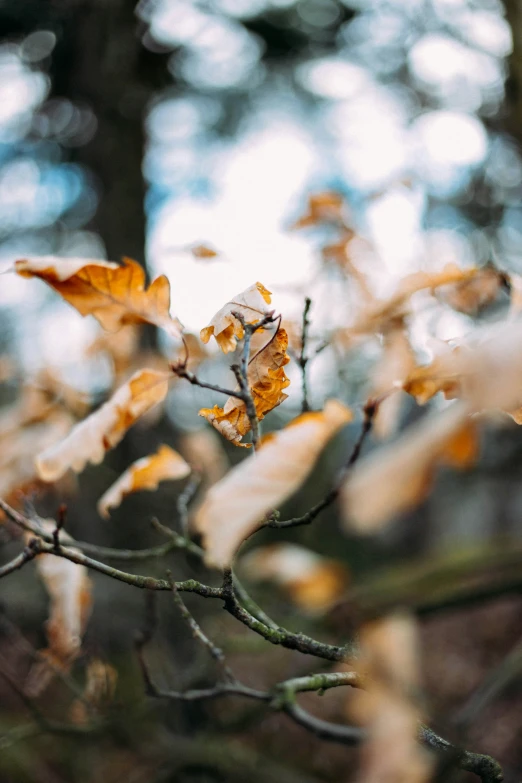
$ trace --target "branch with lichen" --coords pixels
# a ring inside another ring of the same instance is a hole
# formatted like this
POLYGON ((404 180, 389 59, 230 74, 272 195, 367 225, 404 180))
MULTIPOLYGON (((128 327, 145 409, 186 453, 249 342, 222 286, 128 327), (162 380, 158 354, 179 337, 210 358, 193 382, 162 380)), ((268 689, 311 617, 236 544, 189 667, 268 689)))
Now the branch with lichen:
MULTIPOLYGON (((270 643, 329 661, 343 661, 357 653, 354 644, 341 647, 320 642, 304 634, 292 632, 283 628, 269 626, 251 614, 239 600, 232 570, 225 569, 222 586, 216 587, 208 586, 196 580, 175 581, 127 573, 88 556, 83 552, 58 543, 59 525, 47 541, 38 531, 38 526, 1 500, 0 506, 9 517, 24 529, 32 532, 34 536, 19 557, 14 559, 18 569, 38 555, 45 554, 61 557, 133 586, 150 591, 170 591, 195 637, 206 646, 222 668, 226 678, 210 688, 185 691, 163 691, 157 688, 149 671, 144 654, 144 646, 152 639, 153 628, 142 634, 137 646, 140 662, 148 693, 154 696, 189 701, 215 698, 228 695, 241 696, 265 701, 274 709, 285 712, 290 718, 320 738, 349 745, 359 744, 366 736, 362 729, 330 723, 311 715, 296 702, 296 694, 305 691, 321 692, 328 688, 341 686, 364 687, 364 680, 354 672, 316 674, 292 679, 278 684, 269 692, 257 691, 239 682, 226 665, 222 651, 213 644, 203 632, 186 607, 178 593, 192 592, 208 598, 222 599, 226 611, 244 625, 270 643)), ((454 765, 475 773, 486 783, 499 783, 502 779, 502 772, 497 762, 489 757, 459 749, 437 735, 429 728, 422 726, 419 730, 419 741, 437 752, 446 754, 454 765)), ((371 408, 365 426, 350 459, 356 460, 363 441, 363 434, 370 431, 371 408)), ((41 729, 53 731, 55 727, 49 723, 41 729)), ((7 572, 15 571, 12 560, 7 572)))
MULTIPOLYGON (((304 692, 315 692, 320 695, 329 689, 346 686, 363 689, 369 687, 365 677, 355 671, 341 672, 316 673, 288 679, 276 684, 267 692, 255 689, 239 681, 227 666, 222 652, 205 634, 182 602, 182 615, 191 628, 196 639, 206 647, 222 668, 226 678, 207 688, 189 689, 181 691, 161 688, 155 683, 143 649, 152 639, 154 626, 149 616, 146 621, 146 630, 139 635, 136 646, 139 661, 147 692, 150 697, 188 702, 212 700, 229 696, 235 696, 265 702, 270 709, 285 713, 294 721, 319 738, 345 745, 358 745, 365 741, 366 731, 362 728, 333 723, 314 716, 297 703, 297 694, 304 692)), ((453 745, 426 726, 419 724, 417 740, 428 749, 440 755, 453 766, 475 773, 485 783, 500 783, 503 779, 502 770, 497 761, 487 755, 473 753, 453 745)), ((234 595, 232 575, 228 571, 225 575, 224 590, 234 595)))

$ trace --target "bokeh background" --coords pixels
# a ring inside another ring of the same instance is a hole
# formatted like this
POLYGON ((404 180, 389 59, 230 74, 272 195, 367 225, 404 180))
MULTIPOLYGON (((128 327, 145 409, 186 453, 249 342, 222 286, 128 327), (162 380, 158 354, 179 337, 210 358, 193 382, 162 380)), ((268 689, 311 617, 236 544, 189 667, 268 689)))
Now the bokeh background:
MULTIPOLYGON (((359 256, 378 293, 385 296, 405 274, 454 262, 464 266, 492 261, 502 269, 521 273, 522 205, 522 11, 514 0, 175 0, 4 0, 0 5, 0 272, 20 257, 48 255, 138 259, 152 276, 165 272, 171 280, 173 312, 196 334, 227 299, 259 279, 274 293, 274 302, 287 318, 299 320, 305 294, 311 294, 314 329, 319 336, 342 322, 357 299, 335 264, 324 264, 320 251, 328 237, 319 230, 290 231, 311 193, 334 190, 344 195, 360 243, 359 256), (216 258, 201 259, 192 250, 202 244, 217 251, 216 258)), ((145 710, 131 641, 144 613, 141 595, 96 580, 95 611, 87 636, 86 650, 102 652, 120 670, 119 710, 105 738, 32 738, 13 743, 0 759, 0 779, 8 781, 146 781, 342 780, 353 766, 354 752, 311 739, 285 720, 227 702, 211 708, 168 706, 145 710)), ((326 514, 320 525, 287 537, 343 562, 355 580, 376 568, 485 546, 503 536, 520 545, 522 446, 515 426, 487 433, 478 468, 463 478, 443 475, 431 500, 374 541, 362 543, 340 535, 334 511, 326 514)), ((0 352, 11 361, 0 392, 2 405, 14 404, 24 382, 51 366, 70 385, 97 399, 111 384, 111 368, 103 357, 84 358, 98 331, 38 282, 0 275, 0 352)), ((492 604, 426 618, 424 628, 428 700, 443 729, 485 675, 515 645, 522 615, 521 599, 513 594, 492 604)), ((131 434, 101 469, 87 470, 69 510, 68 530, 79 538, 117 546, 157 543, 143 520, 154 514, 171 522, 178 489, 164 488, 153 498, 140 496, 108 525, 96 518, 94 501, 124 467, 156 446, 159 432, 175 445, 202 426, 196 409, 210 403, 206 394, 178 385, 160 422, 131 434)), ((33 648, 42 647, 46 599, 35 577, 25 572, 2 582, 2 653, 22 678, 33 648)), ((521 686, 514 686, 468 726, 466 741, 503 759, 513 781, 521 771, 521 686)), ((298 664, 289 652, 266 649, 217 612, 197 605, 210 628, 255 684, 290 675, 298 664)), ((187 683, 213 675, 173 611, 164 601, 157 666, 167 683, 187 683)), ((364 378, 376 355, 371 346, 347 367, 339 367, 336 353, 324 349, 310 369, 313 405, 334 394, 352 403, 364 400, 364 378)), ((278 592, 257 588, 283 622, 320 633, 343 634, 344 615, 302 618, 278 592)), ((448 310, 418 317, 414 341, 421 352, 431 332, 444 339, 467 333, 471 318, 448 310)), ((318 499, 357 431, 355 424, 319 467, 295 509, 302 510, 318 499)), ((2 683, 1 726, 10 730, 28 719, 20 700, 2 683)), ((290 364, 291 399, 272 419, 275 427, 298 411, 299 374, 290 364)), ((34 501, 40 513, 54 513, 62 498, 59 491, 34 501)), ((225 377, 226 365, 214 360, 202 364, 207 377, 217 383, 225 377)), ((180 577, 201 572, 197 563, 173 561, 180 577)), ((170 350, 151 334, 144 337, 148 349, 170 350)), ((342 707, 329 695, 330 718, 342 707)), ((56 705, 66 704, 66 694, 56 689, 56 705)), ((14 545, 6 534, 6 560, 14 545)))

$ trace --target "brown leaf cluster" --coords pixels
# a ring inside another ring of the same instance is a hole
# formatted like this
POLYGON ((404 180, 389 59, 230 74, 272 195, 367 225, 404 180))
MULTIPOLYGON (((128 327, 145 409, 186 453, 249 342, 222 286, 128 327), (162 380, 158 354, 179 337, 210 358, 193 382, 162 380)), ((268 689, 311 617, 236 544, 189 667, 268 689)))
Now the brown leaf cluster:
MULTIPOLYGON (((288 387, 290 382, 285 373, 284 368, 291 358, 287 355, 288 339, 285 329, 279 328, 262 349, 249 362, 247 378, 257 416, 260 421, 272 410, 283 402, 287 397, 283 390, 288 387)), ((251 425, 245 403, 237 398, 230 397, 223 408, 216 405, 212 408, 202 408, 198 414, 203 417, 228 440, 238 446, 247 447, 251 444, 241 443, 243 436, 251 429, 251 425)))

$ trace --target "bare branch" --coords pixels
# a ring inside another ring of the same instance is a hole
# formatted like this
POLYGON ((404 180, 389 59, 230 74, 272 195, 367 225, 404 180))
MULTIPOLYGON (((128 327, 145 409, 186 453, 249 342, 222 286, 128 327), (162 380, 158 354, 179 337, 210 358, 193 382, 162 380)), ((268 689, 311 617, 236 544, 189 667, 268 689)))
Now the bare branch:
POLYGON ((56 523, 55 528, 52 535, 54 548, 57 553, 60 549, 60 544, 59 535, 65 524, 67 511, 67 507, 65 504, 61 504, 58 509, 57 519, 56 523))
POLYGON ((32 560, 40 552, 38 539, 32 539, 30 542, 19 555, 5 565, 0 567, 0 578, 6 576, 23 567, 28 562, 32 560))
POLYGON ((201 482, 201 474, 194 470, 186 486, 180 494, 177 501, 177 506, 179 521, 182 535, 186 541, 188 538, 188 521, 189 513, 188 508, 196 493, 201 482))
POLYGON ((268 627, 255 618, 245 609, 241 606, 235 592, 232 572, 229 568, 225 570, 221 596, 224 600, 225 609, 243 624, 273 644, 331 661, 340 661, 345 660, 355 653, 355 648, 351 645, 341 647, 319 642, 304 634, 294 633, 281 627, 274 629, 268 627))
POLYGON ((496 760, 489 756, 470 752, 453 745, 438 735, 429 728, 423 725, 419 725, 418 739, 423 745, 439 754, 449 755, 451 765, 467 771, 473 772, 485 783, 500 783, 504 780, 502 769, 496 760))
POLYGON ((172 582, 172 592, 174 601, 179 609, 182 616, 191 630, 193 637, 205 647, 220 667, 225 678, 229 682, 235 682, 234 676, 226 663, 223 651, 212 642, 206 635, 186 606, 177 589, 175 582, 172 582))
POLYGON ((171 369, 177 376, 186 380, 193 385, 209 389, 240 400, 245 402, 242 393, 237 390, 232 390, 213 384, 202 381, 194 374, 186 370, 185 363, 170 364, 171 369))

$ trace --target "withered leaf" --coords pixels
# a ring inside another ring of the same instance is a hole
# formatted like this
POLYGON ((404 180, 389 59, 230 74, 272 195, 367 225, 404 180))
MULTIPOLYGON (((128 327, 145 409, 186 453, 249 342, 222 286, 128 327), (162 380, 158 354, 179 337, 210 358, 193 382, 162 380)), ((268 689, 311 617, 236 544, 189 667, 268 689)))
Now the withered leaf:
POLYGON ((102 496, 97 505, 98 511, 102 517, 108 518, 111 509, 120 505, 125 496, 137 491, 157 489, 160 482, 167 480, 181 479, 189 475, 191 468, 179 454, 167 445, 161 445, 156 453, 142 458, 133 463, 102 496))
POLYGON ((213 248, 209 245, 205 244, 195 244, 190 247, 190 250, 195 259, 205 260, 214 259, 218 257, 219 255, 218 251, 213 248))
POLYGON ((118 673, 114 667, 99 658, 94 658, 88 662, 86 674, 86 681, 82 697, 77 699, 72 703, 69 715, 71 722, 77 725, 85 725, 94 717, 98 717, 113 701, 118 677, 118 673))
POLYGON ((359 462, 345 482, 341 491, 341 506, 346 528, 363 533, 372 533, 398 514, 412 508, 423 500, 431 486, 436 467, 444 464, 463 469, 470 467, 476 459, 479 447, 475 422, 469 417, 470 407, 459 401, 441 413, 436 412, 425 417, 417 424, 410 426, 396 441, 377 450, 359 462))
POLYGON ((417 368, 412 372, 403 387, 422 404, 439 391, 443 391, 448 398, 457 397, 467 401, 476 410, 499 410, 511 413, 518 422, 518 410, 522 404, 522 322, 509 320, 476 331, 451 348, 443 345, 430 365, 417 368))
POLYGON ((447 304, 456 311, 470 315, 474 315, 494 301, 497 297, 502 285, 502 278, 498 271, 489 265, 485 267, 469 270, 469 275, 461 280, 441 286, 437 290, 436 295, 439 300, 447 304))
POLYGON ((157 278, 146 288, 145 271, 138 263, 126 257, 122 266, 112 262, 72 258, 64 259, 50 256, 16 260, 14 269, 22 277, 38 277, 54 289, 83 316, 93 315, 105 330, 116 331, 124 325, 134 323, 149 323, 158 326, 175 338, 180 338, 181 330, 179 322, 170 316, 170 283, 164 275, 157 278))
MULTIPOLYGON (((48 648, 40 652, 40 661, 35 664, 29 673, 26 684, 26 693, 33 698, 44 691, 54 677, 56 669, 68 672, 71 665, 80 653, 82 637, 90 614, 91 604, 91 582, 89 578, 87 568, 55 555, 46 553, 36 556, 36 567, 50 598, 50 612, 46 627, 48 642, 48 648)), ((51 534, 57 525, 53 520, 42 520, 42 525, 44 533, 51 534)), ((60 535, 61 541, 66 545, 73 540, 63 531, 60 535)), ((26 540, 32 538, 34 534, 26 534, 26 540)))
MULTIPOLYGON (((279 328, 274 336, 269 339, 265 346, 251 360, 248 367, 248 382, 259 421, 288 397, 283 391, 290 383, 283 368, 291 360, 287 354, 288 338, 285 329, 279 328)), ((251 444, 242 443, 241 439, 251 428, 245 403, 237 398, 231 396, 222 408, 216 405, 212 408, 203 408, 198 412, 228 440, 238 446, 247 447, 251 444)))
POLYGON ((408 311, 409 301, 414 294, 424 290, 434 293, 441 287, 453 283, 458 283, 473 278, 477 272, 476 268, 463 269, 454 264, 449 263, 439 272, 416 272, 403 278, 393 295, 385 300, 374 300, 361 310, 354 324, 347 330, 351 334, 368 334, 384 332, 393 320, 404 317, 408 311))
POLYGON ((107 402, 84 420, 76 425, 65 438, 38 455, 36 462, 37 472, 41 479, 48 482, 56 481, 70 468, 80 473, 88 462, 99 464, 103 459, 106 451, 117 445, 131 426, 143 415, 167 395, 169 374, 148 369, 143 369, 134 374, 129 381, 120 387, 107 402))
POLYGON ((322 223, 335 222, 343 224, 344 218, 344 201, 341 194, 333 191, 326 191, 320 193, 314 194, 309 197, 306 213, 291 226, 292 229, 296 229, 318 225, 322 223))
POLYGON ((368 737, 362 748, 359 773, 356 779, 360 783, 390 783, 394 781, 404 783, 428 783, 432 776, 433 760, 417 741, 418 726, 422 716, 415 700, 420 684, 420 668, 417 631, 414 619, 405 613, 397 613, 366 624, 360 630, 360 653, 356 667, 363 675, 367 684, 366 689, 351 694, 348 711, 351 720, 355 719, 367 729, 368 737))
POLYGON ((383 335, 382 355, 373 372, 371 395, 375 399, 383 398, 378 407, 374 420, 374 432, 380 437, 385 438, 390 436, 396 429, 403 396, 400 391, 400 385, 405 380, 415 367, 415 357, 403 318, 393 322, 383 335))
POLYGON ((256 548, 240 560, 241 571, 249 579, 255 581, 271 581, 282 587, 292 601, 301 609, 311 615, 325 610, 338 600, 345 590, 349 581, 348 571, 342 563, 322 556, 300 545, 284 542, 256 548))
POLYGON ((242 324, 232 313, 239 312, 244 319, 245 323, 254 323, 262 319, 268 312, 266 305, 271 303, 271 294, 261 283, 257 282, 225 304, 214 316, 209 325, 201 330, 200 337, 205 344, 214 336, 223 353, 234 351, 238 340, 242 339, 244 332, 242 324))
POLYGON ((194 523, 196 528, 203 536, 207 564, 222 567, 229 565, 242 540, 263 525, 264 516, 292 494, 299 487, 311 470, 323 448, 333 435, 352 419, 351 411, 338 401, 331 400, 326 403, 324 410, 299 416, 282 430, 268 436, 253 457, 240 463, 210 489, 195 517, 194 523))

